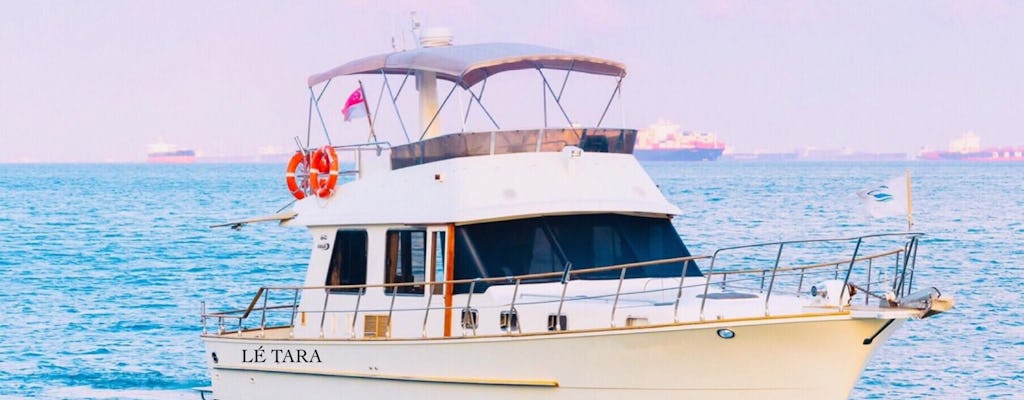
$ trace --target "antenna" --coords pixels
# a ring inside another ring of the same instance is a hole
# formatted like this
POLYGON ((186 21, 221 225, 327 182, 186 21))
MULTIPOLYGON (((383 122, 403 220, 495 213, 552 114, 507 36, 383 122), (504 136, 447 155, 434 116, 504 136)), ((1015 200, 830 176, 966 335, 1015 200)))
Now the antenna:
POLYGON ((393 17, 392 19, 392 29, 391 42, 392 52, 396 52, 397 51, 395 34, 397 30, 397 23, 393 17))
POLYGON ((411 29, 413 36, 414 41, 417 47, 420 47, 420 38, 421 26, 420 22, 416 19, 416 11, 411 11, 410 13, 411 29))

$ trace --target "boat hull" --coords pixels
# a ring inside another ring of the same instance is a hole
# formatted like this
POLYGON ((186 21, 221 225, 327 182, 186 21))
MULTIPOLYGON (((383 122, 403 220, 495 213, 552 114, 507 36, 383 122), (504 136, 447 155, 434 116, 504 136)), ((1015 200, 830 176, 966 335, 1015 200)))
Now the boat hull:
POLYGON ((215 399, 315 398, 330 395, 397 398, 440 398, 535 399, 611 399, 634 398, 655 399, 686 398, 719 399, 846 398, 871 354, 904 320, 850 318, 848 313, 824 315, 728 321, 553 334, 422 340, 278 340, 205 335, 215 399), (721 338, 718 331, 726 328, 736 335, 730 339, 721 338))

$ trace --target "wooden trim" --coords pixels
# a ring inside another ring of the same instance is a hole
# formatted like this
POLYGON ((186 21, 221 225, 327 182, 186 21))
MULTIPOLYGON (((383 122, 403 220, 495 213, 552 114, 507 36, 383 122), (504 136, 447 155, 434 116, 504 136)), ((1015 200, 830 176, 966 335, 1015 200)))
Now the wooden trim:
MULTIPOLYGON (((445 241, 446 249, 445 264, 445 281, 454 281, 454 266, 455 228, 454 224, 448 224, 445 241)), ((452 326, 452 314, 453 296, 454 286, 450 283, 446 283, 444 290, 445 311, 444 318, 444 337, 450 337, 452 326)))

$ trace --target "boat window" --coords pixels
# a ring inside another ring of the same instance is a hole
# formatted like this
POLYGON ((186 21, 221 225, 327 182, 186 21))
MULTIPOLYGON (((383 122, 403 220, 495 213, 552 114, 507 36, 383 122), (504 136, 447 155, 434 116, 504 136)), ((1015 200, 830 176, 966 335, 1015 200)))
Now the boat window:
MULTIPOLYGON (((337 233, 325 283, 328 286, 353 285, 366 285, 367 254, 367 232, 360 230, 339 230, 337 233)), ((359 288, 346 288, 344 289, 332 289, 331 292, 358 292, 359 288)))
POLYGON ((560 152, 567 146, 577 146, 588 152, 602 152, 632 154, 637 131, 621 129, 587 128, 552 128, 539 130, 517 130, 485 132, 453 133, 392 148, 391 155, 392 168, 397 169, 453 158, 485 155, 530 152, 560 152))
MULTIPOLYGON (((553 216, 459 226, 456 231, 455 279, 491 278, 564 271, 568 263, 575 270, 670 258, 685 257, 690 255, 668 218, 656 218, 610 214, 553 216)), ((683 262, 678 262, 627 269, 626 278, 662 277, 679 277, 683 271, 683 262)), ((571 279, 619 279, 621 270, 610 270, 594 273, 573 275, 571 279)), ((686 276, 702 276, 698 266, 690 260, 686 276)), ((468 293, 470 284, 456 285, 455 293, 468 293)), ((560 281, 559 275, 537 279, 530 282, 560 281)), ((479 281, 473 289, 477 292, 483 292, 488 285, 479 281)), ((513 284, 513 279, 507 281, 489 284, 513 284)))
MULTIPOLYGON (((433 246, 431 250, 432 274, 430 281, 435 282, 445 281, 445 271, 444 273, 446 249, 445 232, 435 231, 433 234, 433 246)), ((432 294, 443 294, 443 285, 433 285, 432 294)))
MULTIPOLYGON (((385 268, 385 283, 402 283, 425 282, 426 272, 425 264, 426 260, 426 230, 393 230, 387 232, 387 256, 385 268)), ((397 294, 423 294, 424 290, 423 284, 414 286, 403 286, 397 287, 397 294)), ((395 288, 387 288, 386 293, 391 293, 395 288)))

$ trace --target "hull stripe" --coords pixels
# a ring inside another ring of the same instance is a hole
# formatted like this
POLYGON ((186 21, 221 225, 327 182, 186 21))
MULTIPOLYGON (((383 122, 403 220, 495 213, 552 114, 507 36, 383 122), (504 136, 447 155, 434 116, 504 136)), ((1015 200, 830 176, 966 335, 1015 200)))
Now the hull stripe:
POLYGON ((215 370, 244 371, 287 374, 296 374, 318 376, 341 377, 347 378, 418 382, 453 384, 487 385, 508 386, 550 387, 554 388, 559 386, 559 382, 552 380, 501 379, 458 377, 416 376, 363 373, 348 371, 316 370, 289 368, 259 368, 240 366, 214 366, 215 370))

